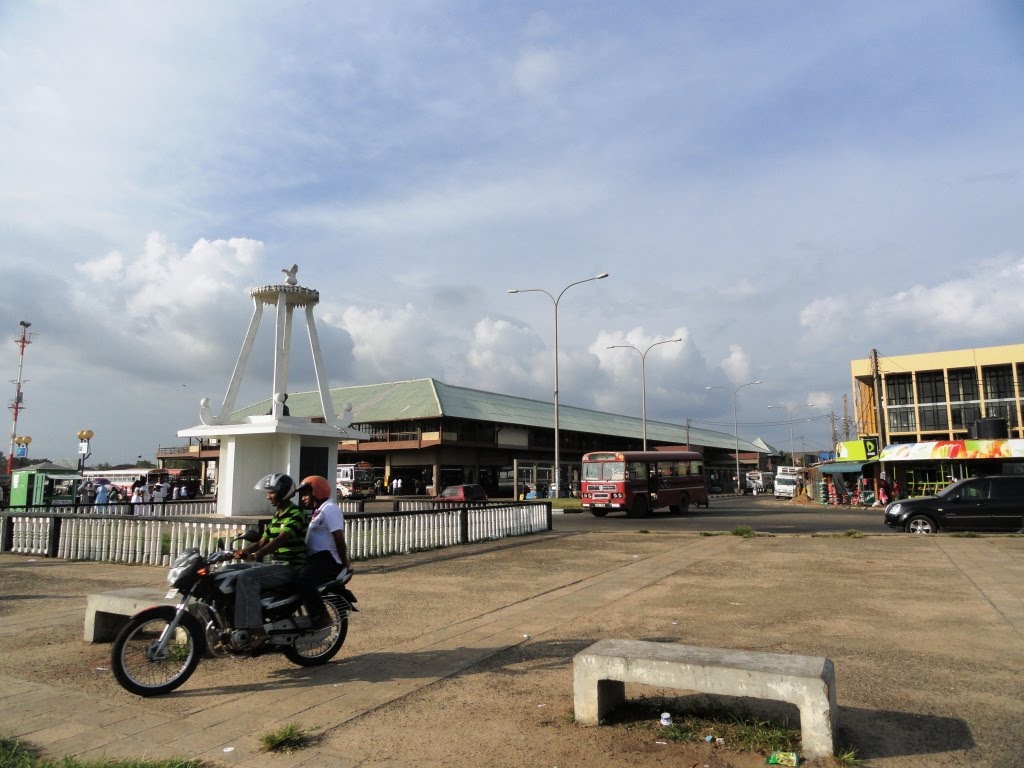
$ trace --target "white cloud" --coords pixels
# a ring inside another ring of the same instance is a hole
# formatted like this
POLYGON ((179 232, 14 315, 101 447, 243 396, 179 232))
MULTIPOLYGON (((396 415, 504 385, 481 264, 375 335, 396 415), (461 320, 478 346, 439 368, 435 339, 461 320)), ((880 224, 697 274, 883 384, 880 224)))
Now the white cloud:
POLYGON ((751 378, 751 362, 749 354, 739 344, 730 344, 728 357, 720 361, 720 365, 734 386, 739 386, 748 382, 751 378))

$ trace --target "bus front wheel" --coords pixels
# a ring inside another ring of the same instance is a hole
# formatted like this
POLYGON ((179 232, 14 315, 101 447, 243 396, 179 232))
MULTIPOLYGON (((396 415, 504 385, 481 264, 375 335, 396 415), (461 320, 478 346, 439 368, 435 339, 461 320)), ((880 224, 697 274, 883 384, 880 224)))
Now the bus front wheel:
POLYGON ((590 510, 591 514, 596 517, 603 517, 608 514, 608 510, 603 508, 593 508, 593 506, 590 510))
POLYGON ((637 496, 628 512, 628 516, 632 518, 642 518, 647 517, 649 511, 646 497, 642 496, 637 496))

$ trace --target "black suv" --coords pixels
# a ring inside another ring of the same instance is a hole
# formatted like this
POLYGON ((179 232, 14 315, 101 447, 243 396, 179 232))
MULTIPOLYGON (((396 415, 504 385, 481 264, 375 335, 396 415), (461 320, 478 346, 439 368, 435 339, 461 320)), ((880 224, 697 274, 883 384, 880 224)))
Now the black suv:
POLYGON ((933 496, 918 497, 890 503, 885 509, 884 522, 890 527, 912 533, 930 533, 943 531, 1014 532, 1024 529, 1024 476, 986 476, 957 481, 933 496))

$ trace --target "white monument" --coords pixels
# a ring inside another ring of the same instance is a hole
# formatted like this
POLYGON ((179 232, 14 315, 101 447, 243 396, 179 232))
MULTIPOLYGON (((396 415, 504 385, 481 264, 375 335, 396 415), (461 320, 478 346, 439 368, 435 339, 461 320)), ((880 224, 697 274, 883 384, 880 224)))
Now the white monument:
POLYGON ((297 264, 289 269, 282 270, 287 276, 283 285, 261 286, 250 291, 254 306, 253 314, 226 393, 218 414, 212 414, 210 398, 203 398, 200 404, 200 425, 178 431, 178 436, 220 440, 217 497, 217 513, 224 516, 265 515, 269 510, 265 495, 253 488, 259 479, 272 472, 285 472, 299 482, 304 475, 323 473, 333 485, 337 462, 338 440, 365 438, 365 434, 352 429, 351 406, 347 404, 342 419, 335 415, 312 310, 320 299, 318 291, 297 285, 297 264), (238 392, 253 346, 264 306, 276 307, 274 366, 270 414, 230 420, 238 392), (292 321, 295 308, 304 308, 312 356, 324 421, 320 423, 308 418, 287 415, 288 362, 291 346, 292 321))

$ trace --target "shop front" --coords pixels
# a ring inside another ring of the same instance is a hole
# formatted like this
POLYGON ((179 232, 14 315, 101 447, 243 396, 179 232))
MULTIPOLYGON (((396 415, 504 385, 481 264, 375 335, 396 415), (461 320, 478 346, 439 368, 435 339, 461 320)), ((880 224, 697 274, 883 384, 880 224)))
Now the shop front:
POLYGON ((879 457, 879 464, 899 485, 901 497, 933 495, 956 480, 985 475, 1024 474, 1024 439, 964 439, 888 445, 882 450, 879 457))

